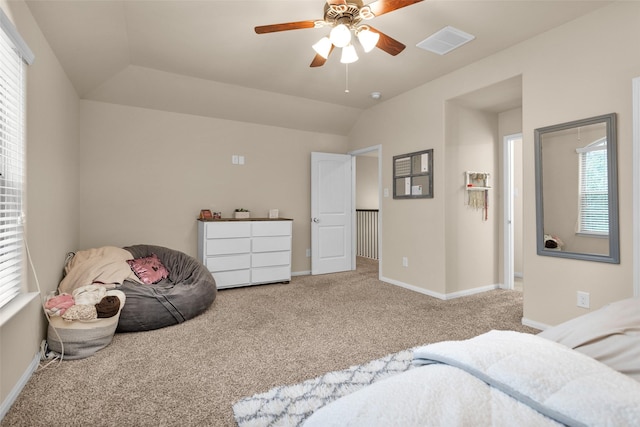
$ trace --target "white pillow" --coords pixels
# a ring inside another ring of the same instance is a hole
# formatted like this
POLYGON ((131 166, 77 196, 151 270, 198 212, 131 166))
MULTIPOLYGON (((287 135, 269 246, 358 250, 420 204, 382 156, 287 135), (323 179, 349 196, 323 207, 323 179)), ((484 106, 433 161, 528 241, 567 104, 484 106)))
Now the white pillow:
POLYGON ((640 297, 633 297, 610 304, 595 311, 573 319, 541 332, 540 336, 572 348, 601 362, 620 372, 640 381, 640 297))

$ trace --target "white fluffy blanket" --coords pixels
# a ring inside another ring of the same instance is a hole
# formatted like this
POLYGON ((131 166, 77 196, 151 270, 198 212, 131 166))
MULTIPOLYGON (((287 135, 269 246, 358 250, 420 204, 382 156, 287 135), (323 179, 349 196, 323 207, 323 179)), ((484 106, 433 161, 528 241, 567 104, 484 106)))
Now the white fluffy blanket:
POLYGON ((321 426, 507 426, 555 426, 565 424, 571 426, 640 426, 640 383, 587 356, 538 336, 508 331, 492 331, 469 340, 436 343, 414 350, 414 363, 425 365, 379 382, 338 400, 320 409, 307 420, 304 427, 321 426))

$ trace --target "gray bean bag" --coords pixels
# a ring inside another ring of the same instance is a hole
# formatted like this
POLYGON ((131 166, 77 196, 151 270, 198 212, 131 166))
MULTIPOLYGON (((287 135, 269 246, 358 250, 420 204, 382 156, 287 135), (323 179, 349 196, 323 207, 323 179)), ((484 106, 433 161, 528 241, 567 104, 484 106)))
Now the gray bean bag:
POLYGON ((134 258, 141 258, 155 254, 170 273, 168 277, 153 285, 146 285, 127 280, 118 289, 126 294, 126 303, 121 311, 117 332, 131 332, 151 330, 177 324, 201 314, 212 304, 216 296, 217 288, 213 277, 204 265, 193 257, 179 251, 159 246, 147 245, 136 245, 123 248, 130 252, 134 258))

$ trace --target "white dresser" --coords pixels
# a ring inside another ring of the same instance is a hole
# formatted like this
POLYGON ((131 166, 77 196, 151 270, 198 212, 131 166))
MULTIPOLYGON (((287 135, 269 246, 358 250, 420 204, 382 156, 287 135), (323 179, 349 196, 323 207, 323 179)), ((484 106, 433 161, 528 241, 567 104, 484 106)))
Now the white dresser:
POLYGON ((258 218, 245 220, 227 219, 204 221, 198 219, 198 258, 208 269, 213 274, 218 289, 278 282, 290 282, 291 276, 292 219, 262 219, 258 218))

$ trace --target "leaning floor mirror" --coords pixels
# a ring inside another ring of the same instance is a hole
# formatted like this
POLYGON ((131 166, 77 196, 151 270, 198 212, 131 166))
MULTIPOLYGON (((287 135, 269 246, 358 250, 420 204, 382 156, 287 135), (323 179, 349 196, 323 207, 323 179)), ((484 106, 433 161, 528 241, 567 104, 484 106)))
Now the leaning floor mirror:
POLYGON ((537 253, 541 255, 613 263, 619 263, 619 240, 617 166, 616 113, 535 129, 535 133, 537 253))

